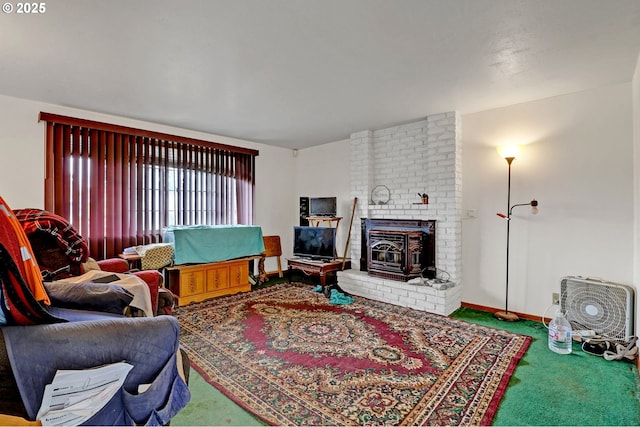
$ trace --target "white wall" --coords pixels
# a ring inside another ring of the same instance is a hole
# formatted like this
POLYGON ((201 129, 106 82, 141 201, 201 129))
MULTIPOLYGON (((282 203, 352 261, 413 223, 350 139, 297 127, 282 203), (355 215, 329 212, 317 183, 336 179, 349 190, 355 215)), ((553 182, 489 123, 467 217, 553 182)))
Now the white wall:
POLYGON ((0 95, 0 144, 2 154, 0 158, 0 194, 12 208, 25 208, 29 207, 40 208, 44 207, 44 124, 38 122, 39 106, 32 102, 0 95))
MULTIPOLYGON (((295 163, 290 150, 242 140, 139 121, 5 96, 0 96, 0 145, 1 149, 0 164, 0 194, 12 208, 44 208, 44 123, 38 123, 38 116, 40 111, 106 122, 206 140, 231 145, 259 150, 259 155, 256 159, 255 224, 261 226, 265 235, 272 234, 286 236, 291 233, 291 225, 297 222, 297 214, 291 207, 296 205, 297 200, 291 184, 294 173, 295 163)), ((267 260, 267 270, 275 270, 275 261, 267 260)))
MULTIPOLYGON (((295 221, 292 225, 299 225, 299 197, 337 197, 337 215, 343 218, 339 224, 336 240, 338 256, 343 256, 348 234, 350 220, 353 207, 353 200, 350 194, 350 145, 349 140, 344 140, 299 150, 295 159, 295 174, 291 181, 291 186, 294 190, 295 196, 295 204, 291 206, 291 211, 295 216, 295 221)), ((293 231, 291 226, 290 231, 282 237, 283 251, 288 254, 292 254, 293 242, 293 231)), ((353 223, 353 228, 361 225, 353 223)))
POLYGON ((631 84, 624 84, 462 116, 463 158, 463 217, 471 209, 477 209, 477 218, 466 218, 463 222, 463 259, 465 282, 463 301, 491 307, 503 307, 505 290, 506 223, 495 214, 507 210, 507 162, 498 156, 495 147, 510 142, 529 144, 512 165, 512 203, 526 203, 534 197, 540 202, 540 213, 533 217, 527 207, 516 208, 511 224, 509 309, 541 316, 550 305, 553 292, 559 292, 561 276, 570 275, 592 276, 629 285, 633 285, 634 210, 632 113, 631 84))

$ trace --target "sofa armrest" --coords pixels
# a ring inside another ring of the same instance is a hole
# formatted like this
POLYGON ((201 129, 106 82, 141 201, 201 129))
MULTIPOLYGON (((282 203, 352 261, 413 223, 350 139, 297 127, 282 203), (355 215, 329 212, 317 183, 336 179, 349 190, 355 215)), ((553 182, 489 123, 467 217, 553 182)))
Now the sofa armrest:
POLYGON ((161 273, 155 270, 146 270, 142 271, 132 272, 131 274, 135 275, 144 281, 148 285, 150 293, 151 301, 151 305, 155 316, 157 314, 158 304, 158 296, 159 290, 163 284, 163 277, 161 273))
POLYGON ((97 263, 101 270, 116 273, 124 273, 129 271, 129 264, 126 260, 119 258, 109 258, 109 259, 97 261, 97 263))
MULTIPOLYGON (((42 399, 43 390, 58 369, 85 369, 125 360, 133 366, 116 398, 111 400, 101 411, 89 420, 88 425, 129 425, 144 424, 145 420, 153 420, 166 426, 172 417, 186 405, 190 398, 189 390, 178 369, 179 337, 179 325, 177 319, 169 316, 151 318, 112 318, 90 321, 62 323, 54 325, 35 325, 31 327, 2 327, 2 333, 8 349, 7 353, 12 372, 28 419, 34 419, 42 399), (145 392, 137 392, 139 384, 152 384, 145 392), (54 343, 65 342, 70 344, 61 346, 54 343)), ((23 416, 19 413, 10 415, 23 416)))

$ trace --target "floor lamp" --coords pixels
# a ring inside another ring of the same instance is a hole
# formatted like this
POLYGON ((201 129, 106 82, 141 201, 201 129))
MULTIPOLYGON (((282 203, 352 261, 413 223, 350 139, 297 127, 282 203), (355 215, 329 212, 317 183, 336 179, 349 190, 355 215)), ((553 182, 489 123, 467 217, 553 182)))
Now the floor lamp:
POLYGON ((508 187, 507 214, 499 213, 497 215, 507 220, 506 264, 505 293, 505 310, 494 313, 495 317, 501 320, 510 321, 516 321, 520 319, 516 314, 508 311, 509 272, 509 251, 510 229, 510 222, 513 209, 518 206, 531 206, 533 215, 538 213, 538 201, 534 199, 527 203, 517 204, 511 205, 511 165, 513 161, 519 153, 519 146, 507 146, 505 147, 499 147, 498 151, 503 158, 508 162, 508 187))

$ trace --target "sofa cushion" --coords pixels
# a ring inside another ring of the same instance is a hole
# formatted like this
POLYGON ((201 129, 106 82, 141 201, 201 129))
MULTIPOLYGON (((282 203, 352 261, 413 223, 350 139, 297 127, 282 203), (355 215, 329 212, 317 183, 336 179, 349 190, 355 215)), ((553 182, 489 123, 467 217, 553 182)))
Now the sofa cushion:
POLYGON ((75 277, 62 279, 51 283, 58 283, 79 286, 89 283, 94 283, 102 281, 106 278, 112 278, 108 284, 120 286, 132 294, 134 298, 129 305, 139 309, 143 311, 147 317, 153 317, 155 312, 154 308, 157 304, 157 287, 154 292, 156 301, 152 300, 150 286, 145 279, 136 274, 131 274, 113 273, 96 270, 92 270, 82 275, 75 277))
POLYGON ((45 285, 53 306, 78 309, 91 310, 116 314, 123 314, 126 307, 130 304, 134 297, 132 293, 118 285, 101 283, 72 284, 56 282, 50 282, 45 285))

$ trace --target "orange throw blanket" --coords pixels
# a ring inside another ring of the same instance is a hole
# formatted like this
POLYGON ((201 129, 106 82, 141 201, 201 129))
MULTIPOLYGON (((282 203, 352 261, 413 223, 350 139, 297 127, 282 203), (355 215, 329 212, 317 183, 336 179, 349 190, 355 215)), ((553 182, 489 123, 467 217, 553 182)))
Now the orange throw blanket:
POLYGON ((2 197, 0 197, 0 241, 10 253, 16 261, 19 270, 36 300, 50 306, 50 301, 43 284, 41 273, 29 241, 22 226, 11 209, 2 197))

